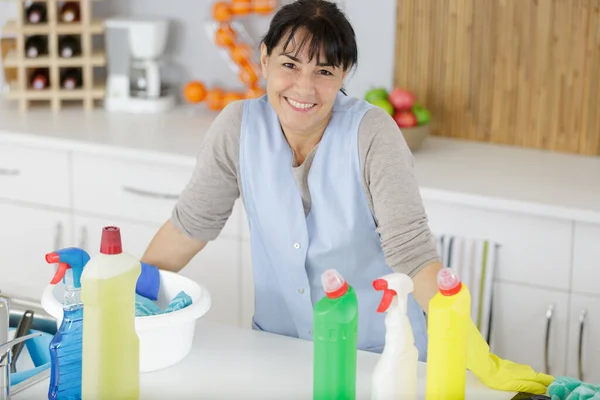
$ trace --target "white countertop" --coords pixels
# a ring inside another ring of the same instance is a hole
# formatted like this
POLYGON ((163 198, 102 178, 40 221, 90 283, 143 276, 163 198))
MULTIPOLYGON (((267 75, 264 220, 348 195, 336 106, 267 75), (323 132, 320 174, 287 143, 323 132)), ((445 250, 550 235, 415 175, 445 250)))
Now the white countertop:
MULTIPOLYGON (((478 207, 491 208, 587 222, 600 223, 600 157, 583 156, 510 146, 435 137, 430 137, 422 148, 414 154, 416 173, 424 199, 459 203, 478 207)), ((4 141, 82 151, 190 166, 195 165, 195 158, 206 131, 217 114, 199 106, 181 107, 162 115, 139 115, 113 114, 97 109, 87 113, 79 108, 68 109, 54 114, 45 107, 23 113, 19 112, 15 103, 0 102, 0 144, 4 141)))
MULTIPOLYGON (((141 384, 140 400, 165 399, 287 399, 312 399, 313 348, 312 342, 283 336, 222 325, 200 320, 197 325, 192 351, 184 360, 170 368, 141 375, 141 384)), ((377 354, 359 351, 357 361, 357 399, 370 399, 371 383, 371 374, 380 356, 377 354)), ((491 390, 483 385, 468 371, 466 399, 510 400, 516 393, 491 390)), ((12 399, 47 399, 48 379, 15 395, 12 399)), ((419 398, 424 398, 426 364, 419 363, 419 398)))
POLYGON ((600 156, 585 156, 552 152, 548 151, 444 138, 435 138, 426 141, 421 149, 414 154, 416 173, 424 198, 466 204, 484 208, 502 209, 539 215, 588 222, 600 223, 600 156))

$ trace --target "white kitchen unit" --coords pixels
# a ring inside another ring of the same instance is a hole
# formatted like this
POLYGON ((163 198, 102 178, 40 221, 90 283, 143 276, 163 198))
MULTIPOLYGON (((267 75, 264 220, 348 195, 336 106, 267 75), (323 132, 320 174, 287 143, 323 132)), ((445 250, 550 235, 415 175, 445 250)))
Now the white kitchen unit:
MULTIPOLYGON (((589 157, 431 137, 414 157, 417 177, 433 234, 449 234, 492 240, 499 244, 494 289, 491 349, 501 357, 532 365, 535 369, 556 375, 567 374, 593 382, 600 381, 600 225, 600 157, 589 157)), ((37 300, 54 270, 44 262, 44 253, 68 245, 82 246, 93 254, 98 251, 101 226, 121 226, 125 250, 140 257, 157 229, 169 217, 178 196, 190 178, 202 140, 215 114, 207 111, 181 108, 164 115, 136 116, 107 114, 100 110, 86 113, 74 108, 55 115, 45 108, 20 114, 13 105, 0 103, 0 252, 5 256, 0 264, 0 291, 37 300)), ((254 307, 250 239, 242 203, 238 201, 221 235, 194 258, 182 272, 210 289, 214 305, 206 318, 250 329, 254 307)))

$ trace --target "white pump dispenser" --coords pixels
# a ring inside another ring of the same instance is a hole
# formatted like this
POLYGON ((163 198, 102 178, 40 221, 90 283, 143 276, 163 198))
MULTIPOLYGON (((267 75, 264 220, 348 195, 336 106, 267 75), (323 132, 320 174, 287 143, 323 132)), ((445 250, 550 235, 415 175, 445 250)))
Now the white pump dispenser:
POLYGON ((373 287, 377 290, 383 290, 383 297, 377 312, 387 312, 385 320, 386 331, 385 340, 385 346, 380 359, 374 370, 372 377, 372 400, 417 400, 418 351, 414 343, 414 337, 407 311, 408 294, 414 290, 413 280, 405 274, 397 273, 391 273, 373 281, 373 287))

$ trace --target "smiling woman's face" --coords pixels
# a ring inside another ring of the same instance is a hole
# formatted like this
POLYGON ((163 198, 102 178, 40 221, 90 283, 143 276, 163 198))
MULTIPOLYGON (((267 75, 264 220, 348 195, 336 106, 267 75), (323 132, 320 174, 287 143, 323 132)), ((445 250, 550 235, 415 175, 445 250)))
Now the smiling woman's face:
POLYGON ((324 130, 328 123, 337 94, 341 88, 347 73, 343 68, 330 65, 321 57, 314 56, 310 61, 310 40, 305 40, 305 44, 299 51, 296 47, 301 45, 306 35, 304 31, 298 30, 286 48, 284 39, 273 49, 271 56, 267 55, 266 46, 261 45, 261 66, 263 75, 267 83, 266 90, 270 103, 278 115, 281 124, 286 134, 305 135, 310 135, 324 130))

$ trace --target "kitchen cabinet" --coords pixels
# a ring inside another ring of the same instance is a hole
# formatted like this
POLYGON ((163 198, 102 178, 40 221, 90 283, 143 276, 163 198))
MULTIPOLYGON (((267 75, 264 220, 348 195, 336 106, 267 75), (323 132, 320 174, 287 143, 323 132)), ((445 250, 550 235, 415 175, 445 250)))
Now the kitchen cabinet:
POLYGON ((23 146, 0 142, 0 199, 4 199, 45 206, 68 209, 70 205, 70 197, 69 167, 70 161, 68 151, 55 150, 51 151, 33 146, 23 146))
POLYGON ((497 280, 564 290, 569 290, 571 263, 571 255, 572 225, 570 221, 536 216, 511 212, 491 210, 470 206, 431 201, 425 201, 425 207, 429 220, 430 227, 434 234, 451 234, 478 239, 489 239, 500 245, 497 255, 496 272, 495 276, 497 280))
POLYGON ((45 254, 65 246, 71 242, 72 234, 71 215, 66 212, 46 210, 5 202, 0 202, 0 249, 2 270, 0 274, 0 290, 4 293, 16 297, 40 301, 43 290, 50 282, 54 274, 56 266, 46 263, 45 254))
POLYGON ((83 153, 73 155, 73 207, 75 211, 91 214, 99 214, 112 217, 118 217, 128 220, 161 224, 170 217, 173 208, 181 192, 189 180, 192 171, 186 168, 172 166, 167 164, 142 162, 115 157, 98 156, 91 154, 83 153))
POLYGON ((568 376, 575 377, 585 382, 594 383, 600 383, 600 296, 574 294, 571 298, 571 306, 569 322, 569 342, 567 358, 567 372, 568 376))
POLYGON ((491 339, 491 351, 502 358, 532 366, 536 370, 555 375, 562 375, 566 372, 564 363, 566 354, 568 315, 568 293, 559 291, 542 289, 518 284, 504 283, 496 283, 494 288, 493 317, 491 339))
POLYGON ((573 266, 572 291, 576 292, 600 295, 600 258, 600 224, 595 224, 579 222, 575 224, 574 231, 573 246, 574 250, 573 257, 573 266))
MULTIPOLYGON (((224 237, 219 237, 215 242, 210 242, 180 273, 205 287, 211 295, 211 308, 206 318, 210 320, 237 326, 239 322, 240 284, 240 241, 224 237)), ((123 250, 135 257, 141 258, 147 247, 160 225, 149 223, 145 224, 109 217, 93 217, 76 215, 74 220, 75 232, 75 243, 83 248, 93 256, 99 252, 102 228, 107 225, 119 226, 121 232, 123 250)))

